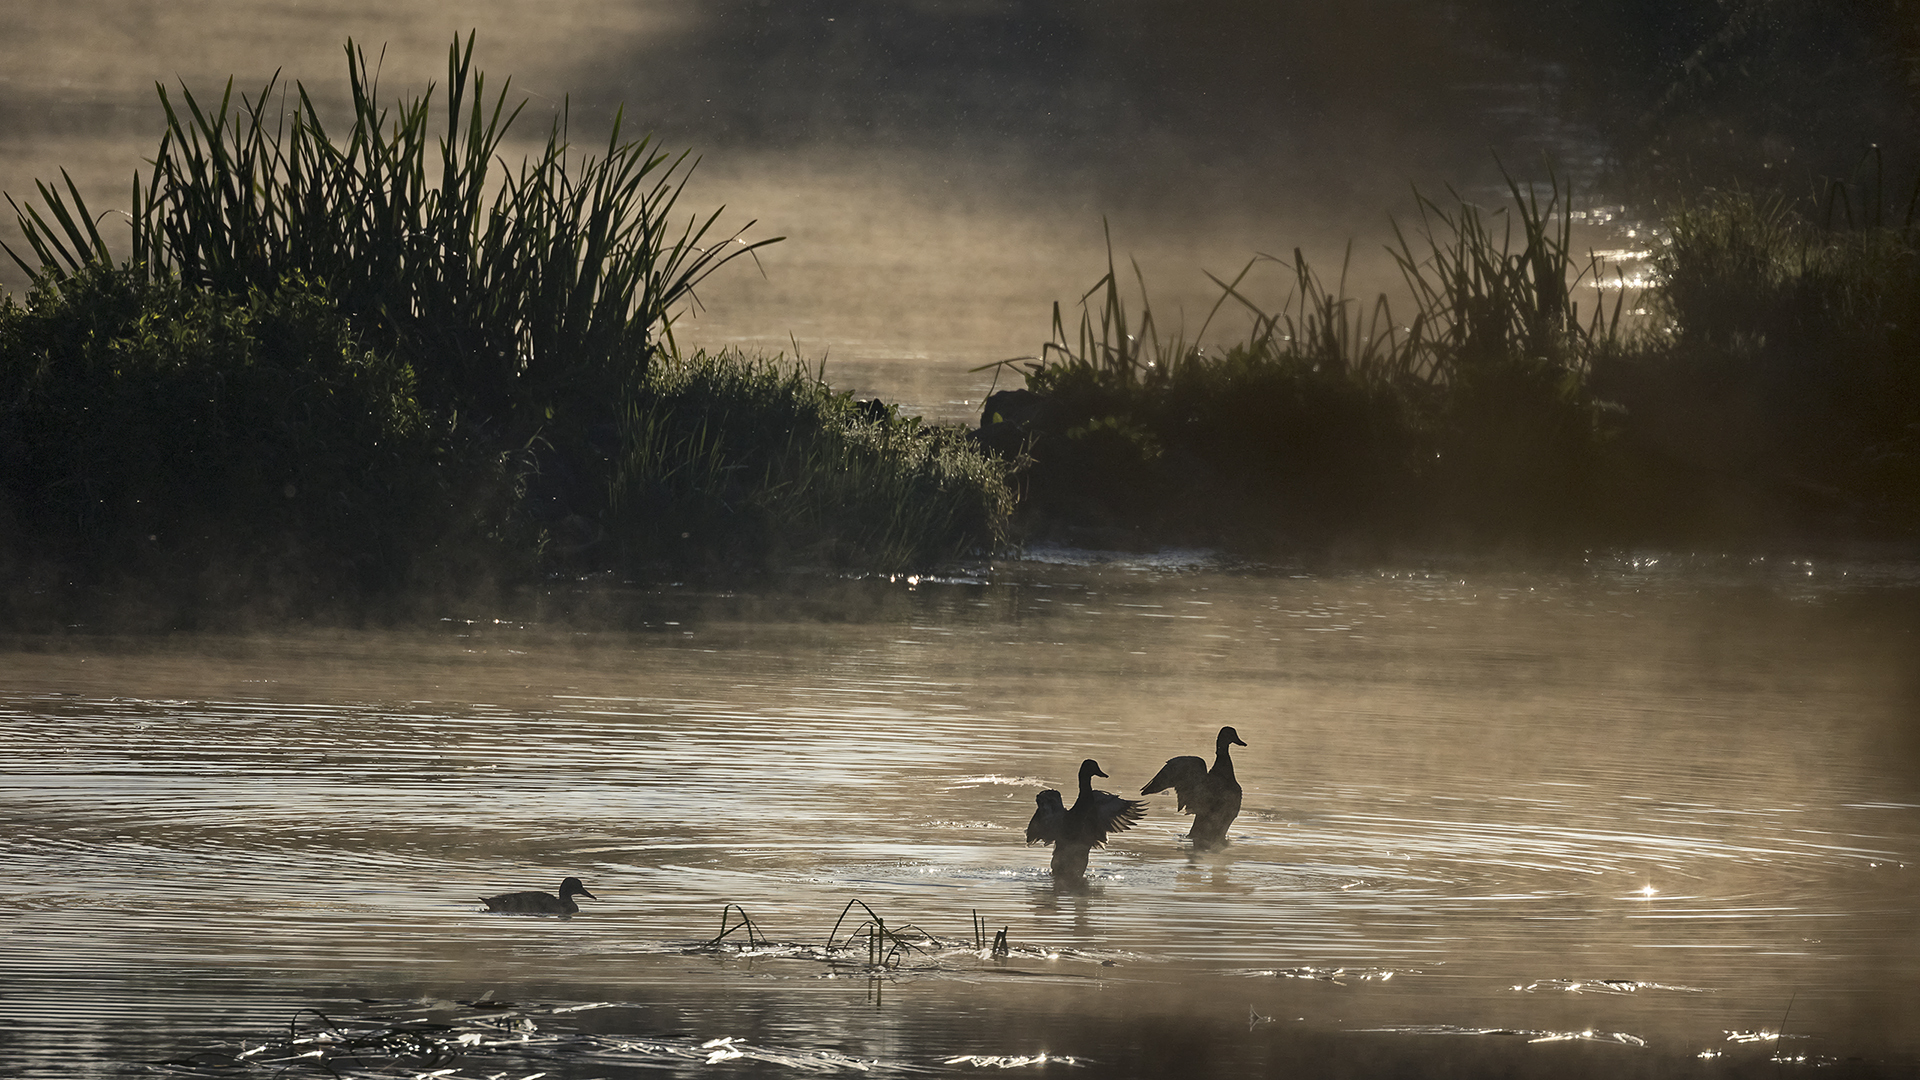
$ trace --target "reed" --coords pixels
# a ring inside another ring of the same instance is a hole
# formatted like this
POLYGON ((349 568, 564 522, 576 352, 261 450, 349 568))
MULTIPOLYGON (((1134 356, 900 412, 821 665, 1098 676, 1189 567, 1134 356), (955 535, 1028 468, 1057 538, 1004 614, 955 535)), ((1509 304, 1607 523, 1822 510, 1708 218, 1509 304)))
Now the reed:
POLYGON ((940 948, 940 942, 930 934, 909 923, 889 930, 884 919, 873 911, 865 902, 856 898, 849 901, 837 919, 828 938, 827 949, 830 956, 836 947, 851 947, 856 937, 864 940, 868 969, 883 970, 894 965, 903 950, 922 951, 918 942, 908 935, 909 931, 936 948, 940 948), (836 946, 840 928, 857 905, 867 917, 850 930, 843 945, 836 946))
POLYGON ((745 930, 749 948, 756 948, 768 941, 747 913, 744 908, 737 904, 729 902, 723 908, 721 927, 716 937, 703 944, 702 948, 710 950, 716 948, 729 936, 736 931, 745 930), (732 921, 731 916, 737 912, 738 921, 732 921))
POLYGON ((987 931, 988 923, 974 910, 972 917, 975 951, 992 957, 1005 957, 1012 953, 1008 937, 1009 928, 1005 926, 989 935, 987 931))
POLYGON ((1385 294, 1364 304, 1346 293, 1351 250, 1331 286, 1296 248, 1289 260, 1258 254, 1230 279, 1212 277, 1220 296, 1195 337, 1161 333, 1137 265, 1138 308, 1129 307, 1109 246, 1107 273, 1081 298, 1082 316, 1071 330, 1055 305, 1053 339, 1027 371, 1027 386, 1049 402, 1033 445, 1030 481, 1035 517, 1198 531, 1199 536, 1255 544, 1427 527, 1528 535, 1551 534, 1591 489, 1608 413, 1586 388, 1591 358, 1628 345, 1623 296, 1582 316, 1575 292, 1601 268, 1572 254, 1569 187, 1553 176, 1538 188, 1509 181, 1511 203, 1488 212, 1456 196, 1450 206, 1420 196, 1418 224, 1396 231, 1392 253, 1406 285, 1403 316, 1385 294), (1262 263, 1282 266, 1289 286, 1276 305, 1255 300, 1246 282, 1262 263), (1247 334, 1222 348, 1204 343, 1223 307, 1251 316, 1247 334))
MULTIPOLYGON (((987 921, 976 912, 972 914, 973 948, 964 950, 965 939, 946 941, 913 923, 891 924, 863 901, 853 897, 843 907, 823 944, 780 942, 766 935, 738 903, 724 904, 719 932, 712 938, 687 946, 688 954, 737 954, 741 946, 727 942, 732 935, 745 931, 748 951, 774 953, 786 958, 813 960, 836 966, 845 962, 849 950, 859 950, 865 957, 864 965, 871 975, 900 971, 908 954, 915 954, 922 962, 919 970, 952 970, 946 963, 962 950, 979 959, 1005 959, 1014 955, 1007 926, 990 933, 987 921), (864 918, 854 916, 857 908, 864 918)), ((1062 951, 1042 950, 1057 959, 1062 951)))
MULTIPOLYGON (((530 433, 561 413, 576 421, 598 421, 671 338, 674 311, 707 275, 765 243, 715 231, 720 211, 681 219, 674 208, 691 167, 687 155, 669 156, 648 139, 623 140, 618 115, 600 157, 574 151, 565 109, 553 123, 543 150, 510 172, 496 165, 504 140, 526 103, 509 106, 507 84, 489 97, 485 77, 472 68, 473 36, 450 47, 443 123, 435 135, 434 91, 387 109, 362 49, 346 44, 353 121, 340 137, 330 136, 306 87, 295 83, 291 109, 276 76, 256 96, 235 98, 231 81, 215 103, 159 87, 167 125, 146 184, 134 176, 131 219, 132 266, 233 295, 298 274, 330 296, 368 346, 413 365, 430 407, 473 412, 504 429, 530 433)), ((44 208, 14 206, 30 252, 7 251, 29 273, 66 274, 113 259, 71 179, 63 187, 37 185, 44 208)))
POLYGON ((1576 297, 1580 284, 1597 279, 1602 269, 1596 257, 1578 258, 1572 241, 1573 191, 1549 170, 1543 198, 1541 185, 1523 185, 1507 177, 1511 203, 1489 212, 1452 193, 1455 205, 1450 208, 1416 192, 1419 225, 1411 237, 1394 221, 1395 246, 1389 249, 1413 299, 1407 349, 1431 380, 1454 384, 1468 382, 1490 369, 1542 361, 1582 376, 1592 349, 1620 339, 1626 295, 1621 289, 1610 312, 1597 303, 1583 323, 1576 297))
POLYGON ((1619 288, 1610 309, 1598 302, 1583 319, 1576 291, 1603 271, 1596 257, 1577 257, 1572 243, 1573 191, 1550 172, 1545 185, 1522 185, 1508 178, 1510 202, 1489 213, 1456 196, 1451 209, 1421 197, 1419 227, 1411 239, 1395 224, 1398 263, 1414 303, 1409 347, 1419 354, 1437 390, 1429 416, 1437 431, 1432 498, 1458 526, 1485 537, 1586 541, 1602 539, 1608 483, 1604 454, 1616 414, 1590 391, 1594 360, 1634 346, 1623 323, 1628 290, 1619 288))

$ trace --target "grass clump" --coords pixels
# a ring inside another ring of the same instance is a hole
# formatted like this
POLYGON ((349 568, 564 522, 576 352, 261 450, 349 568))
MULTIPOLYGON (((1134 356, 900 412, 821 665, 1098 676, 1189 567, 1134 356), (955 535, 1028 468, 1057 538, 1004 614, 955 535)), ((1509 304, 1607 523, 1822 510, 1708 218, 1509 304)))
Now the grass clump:
POLYGON ((1069 334, 1056 305, 1054 340, 1026 374, 1029 394, 1019 426, 1030 440, 1033 521, 1042 529, 1077 520, 1257 548, 1421 532, 1497 539, 1558 537, 1579 528, 1578 513, 1606 487, 1600 452, 1608 437, 1607 411, 1586 387, 1592 357, 1623 345, 1620 311, 1580 313, 1574 290, 1599 267, 1575 260, 1565 221, 1569 190, 1552 180, 1543 192, 1513 184, 1511 204, 1489 212, 1459 199, 1451 208, 1423 198, 1419 226, 1398 234, 1393 254, 1408 285, 1411 315, 1399 318, 1385 296, 1365 306, 1345 294, 1345 274, 1330 288, 1296 248, 1290 261, 1259 255, 1231 280, 1214 279, 1221 297, 1194 339, 1158 331, 1142 281, 1140 314, 1130 314, 1113 267, 1085 296, 1078 332, 1069 334), (1267 309, 1248 296, 1247 277, 1262 264, 1280 264, 1290 285, 1279 305, 1267 309), (1251 316, 1248 334, 1223 349, 1200 344, 1223 306, 1251 316))
POLYGON ((1553 179, 1539 187, 1509 183, 1510 201, 1494 210, 1421 198, 1418 219, 1389 249, 1407 286, 1397 312, 1384 296, 1366 307, 1322 282, 1297 249, 1289 262, 1260 255, 1229 281, 1195 341, 1158 331, 1143 283, 1137 315, 1123 300, 1114 266, 1085 297, 1077 334, 1055 312, 1054 340, 1027 373, 1028 391, 989 402, 983 434, 991 444, 1030 453, 1028 524, 1043 531, 1092 522, 1139 534, 1142 541, 1201 540, 1257 550, 1347 541, 1540 545, 1763 540, 1788 536, 1913 537, 1920 521, 1920 193, 1897 221, 1858 189, 1833 184, 1824 199, 1801 204, 1744 193, 1713 193, 1666 213, 1642 319, 1629 320, 1626 284, 1584 312, 1577 299, 1602 271, 1595 259, 1574 257, 1570 192, 1553 179), (1224 349, 1197 344, 1223 307, 1251 314, 1250 332, 1224 349), (1251 270, 1278 262, 1290 287, 1271 311, 1248 297, 1251 270), (1828 218, 1817 225, 1804 207, 1825 204, 1828 218))
POLYGON ((682 565, 721 562, 761 566, 790 562, 900 570, 998 546, 1014 501, 1004 466, 970 442, 961 430, 930 427, 876 401, 859 402, 826 386, 822 371, 730 351, 667 359, 655 365, 627 404, 622 415, 611 523, 628 560, 662 556, 682 565))
MULTIPOLYGON (((611 404, 660 350, 656 335, 670 336, 672 312, 707 274, 760 245, 709 236, 720 212, 673 225, 675 204, 684 184, 686 154, 672 159, 645 139, 623 142, 617 115, 603 156, 579 155, 570 144, 566 113, 555 119, 543 150, 510 173, 495 165, 501 144, 526 103, 509 109, 506 85, 489 98, 484 75, 472 69, 473 36, 449 49, 443 128, 434 132, 433 89, 390 110, 382 105, 364 51, 346 43, 353 122, 339 137, 330 135, 304 85, 294 85, 294 108, 275 107, 277 80, 235 102, 231 81, 215 105, 205 105, 183 86, 179 102, 159 86, 167 123, 147 185, 133 178, 130 264, 139 272, 174 275, 187 285, 234 294, 298 275, 329 298, 367 345, 412 366, 428 407, 467 412, 511 438, 581 429, 612 419, 611 404)), ((33 259, 8 251, 30 273, 64 274, 113 259, 71 181, 65 192, 40 184, 45 209, 16 207, 33 259)))

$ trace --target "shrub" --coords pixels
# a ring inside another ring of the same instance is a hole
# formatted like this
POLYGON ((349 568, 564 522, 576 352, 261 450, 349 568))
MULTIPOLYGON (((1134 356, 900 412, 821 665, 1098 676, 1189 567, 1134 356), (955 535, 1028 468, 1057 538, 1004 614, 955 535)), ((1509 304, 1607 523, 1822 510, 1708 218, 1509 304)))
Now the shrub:
POLYGON ((1682 430, 1661 433, 1671 453, 1710 460, 1754 483, 1790 487, 1831 511, 1910 530, 1920 522, 1920 222, 1870 219, 1853 226, 1814 223, 1780 199, 1735 192, 1715 194, 1669 213, 1670 242, 1658 253, 1656 302, 1671 328, 1671 345, 1642 362, 1643 397, 1689 398, 1694 429, 1713 432, 1722 445, 1702 448, 1682 430))
POLYGON ((895 570, 923 567, 952 556, 989 549, 1001 542, 1013 499, 1004 466, 974 446, 959 429, 931 428, 876 401, 861 403, 831 389, 806 366, 724 352, 657 363, 625 407, 611 526, 632 560, 663 554, 681 564, 721 562, 757 566, 795 562, 895 570))
POLYGON ((482 459, 453 452, 460 438, 436 427, 418 403, 413 371, 391 356, 362 348, 328 299, 298 277, 236 297, 185 287, 174 278, 94 265, 38 279, 25 305, 0 303, 0 484, 14 569, 41 561, 98 582, 172 578, 190 592, 202 574, 223 574, 240 592, 268 587, 295 592, 388 589, 409 579, 415 558, 468 525, 482 533, 498 523, 458 522, 454 506, 491 469, 482 459))

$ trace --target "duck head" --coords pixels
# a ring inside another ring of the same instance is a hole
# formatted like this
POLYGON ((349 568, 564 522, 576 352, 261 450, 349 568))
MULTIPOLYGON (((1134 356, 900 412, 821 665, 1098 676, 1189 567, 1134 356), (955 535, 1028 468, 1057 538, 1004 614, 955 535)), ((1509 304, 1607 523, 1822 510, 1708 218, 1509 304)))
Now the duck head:
POLYGON ((1091 790, 1091 777, 1098 777, 1107 778, 1108 774, 1104 773, 1094 759, 1085 759, 1080 767, 1079 772, 1079 784, 1082 791, 1091 790))

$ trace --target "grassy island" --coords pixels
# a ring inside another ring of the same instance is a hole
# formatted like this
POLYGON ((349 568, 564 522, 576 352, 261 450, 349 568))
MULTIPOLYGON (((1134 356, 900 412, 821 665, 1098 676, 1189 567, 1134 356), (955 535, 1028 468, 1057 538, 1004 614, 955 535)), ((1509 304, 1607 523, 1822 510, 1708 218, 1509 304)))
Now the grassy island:
POLYGON ((982 428, 989 444, 1026 454, 1024 526, 1047 533, 1210 543, 1259 552, 1405 544, 1426 549, 1760 543, 1811 538, 1913 540, 1920 529, 1920 190, 1893 203, 1875 186, 1829 185, 1820 221, 1783 199, 1742 192, 1715 192, 1665 211, 1651 286, 1592 291, 1606 267, 1571 247, 1572 191, 1550 178, 1537 186, 1510 182, 1510 202, 1495 208, 1422 200, 1418 223, 1396 232, 1404 299, 1362 302, 1327 284, 1297 249, 1284 266, 1291 289, 1267 305, 1242 285, 1262 256, 1220 286, 1219 311, 1252 314, 1246 338, 1211 348, 1158 328, 1143 281, 1133 304, 1115 265, 1085 296, 1077 324, 1055 311, 1055 340, 1024 371, 1027 387, 989 400, 982 428))
POLYGON ((77 592, 149 607, 167 620, 242 607, 287 615, 376 609, 395 596, 461 596, 558 572, 745 571, 791 565, 903 570, 1002 545, 1013 500, 1006 466, 955 430, 932 429, 888 406, 833 392, 799 360, 680 353, 672 340, 672 312, 707 275, 763 245, 717 231, 717 217, 675 216, 688 162, 612 131, 601 155, 578 154, 561 119, 539 154, 503 176, 495 158, 518 112, 471 67, 473 38, 452 48, 438 132, 431 92, 390 112, 380 106, 364 54, 347 44, 353 124, 330 136, 303 86, 288 116, 268 108, 276 87, 211 103, 160 91, 168 122, 148 179, 134 178, 131 257, 117 263, 75 186, 40 186, 40 205, 15 206, 29 250, 7 252, 33 276, 29 295, 0 305, 0 574, 12 613, 56 609, 77 592))
POLYGON ((357 617, 417 598, 465 596, 561 574, 738 573, 786 566, 913 570, 1047 536, 1106 544, 1207 543, 1257 556, 1314 551, 1717 543, 1785 535, 1913 540, 1920 532, 1920 194, 1837 180, 1801 203, 1736 189, 1661 204, 1656 282, 1630 303, 1625 285, 1582 309, 1601 265, 1573 250, 1569 185, 1512 181, 1504 206, 1422 199, 1418 219, 1395 226, 1402 297, 1356 300, 1293 251, 1281 297, 1253 296, 1247 268, 1218 282, 1220 311, 1251 320, 1247 336, 1224 347, 1164 332, 1114 261, 1023 373, 1026 389, 993 395, 977 431, 932 428, 884 403, 835 392, 798 359, 680 353, 671 316, 704 278, 761 245, 675 208, 689 164, 614 129, 597 155, 575 149, 563 117, 517 171, 496 161, 517 111, 472 68, 473 38, 453 46, 437 120, 433 93, 383 109, 363 53, 347 43, 353 122, 331 135, 302 86, 286 112, 268 108, 277 87, 209 102, 160 90, 168 122, 147 179, 133 178, 130 256, 117 261, 71 180, 18 205, 32 290, 0 307, 0 619, 63 619, 77 602, 137 606, 176 626, 222 611, 357 617))

